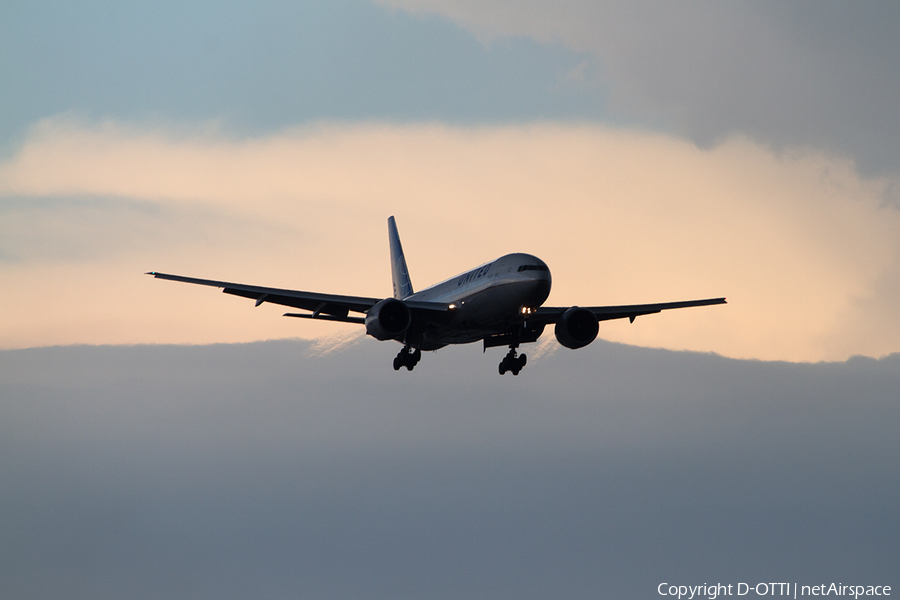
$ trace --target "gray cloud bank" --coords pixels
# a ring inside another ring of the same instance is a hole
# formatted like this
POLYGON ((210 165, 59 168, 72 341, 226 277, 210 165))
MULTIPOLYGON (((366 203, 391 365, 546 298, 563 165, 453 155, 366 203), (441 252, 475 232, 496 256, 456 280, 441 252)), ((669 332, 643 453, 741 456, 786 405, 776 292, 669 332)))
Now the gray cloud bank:
POLYGON ((377 0, 381 3, 415 12, 443 14, 487 39, 505 36, 528 36, 546 42, 560 42, 575 51, 591 53, 597 60, 614 111, 647 122, 667 122, 700 144, 711 145, 738 133, 778 147, 810 146, 851 157, 865 172, 895 174, 900 167, 897 160, 900 123, 894 106, 900 87, 896 66, 900 57, 900 42, 895 30, 900 8, 896 3, 880 3, 684 2, 669 4, 641 1, 623 3, 592 0, 568 0, 551 4, 537 0, 498 0, 488 3, 465 0, 377 0))
POLYGON ((653 598, 661 581, 687 584, 783 581, 897 585, 898 542, 900 353, 879 360, 855 358, 845 363, 796 364, 737 361, 710 355, 644 349, 600 342, 578 352, 560 351, 533 361, 517 379, 495 375, 500 353, 484 355, 472 346, 427 355, 414 373, 395 373, 388 367, 395 348, 366 340, 340 352, 315 357, 306 341, 209 346, 61 347, 0 352, 0 581, 5 598, 558 598, 653 598))

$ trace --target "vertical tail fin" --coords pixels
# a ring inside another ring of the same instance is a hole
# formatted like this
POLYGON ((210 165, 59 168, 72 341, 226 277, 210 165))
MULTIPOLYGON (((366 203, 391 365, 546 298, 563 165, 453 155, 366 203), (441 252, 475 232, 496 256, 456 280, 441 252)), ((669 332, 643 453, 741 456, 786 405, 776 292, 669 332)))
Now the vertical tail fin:
POLYGON ((392 215, 388 220, 389 237, 393 284, 393 292, 394 298, 401 299, 405 298, 413 294, 413 290, 399 236, 394 217, 392 215))

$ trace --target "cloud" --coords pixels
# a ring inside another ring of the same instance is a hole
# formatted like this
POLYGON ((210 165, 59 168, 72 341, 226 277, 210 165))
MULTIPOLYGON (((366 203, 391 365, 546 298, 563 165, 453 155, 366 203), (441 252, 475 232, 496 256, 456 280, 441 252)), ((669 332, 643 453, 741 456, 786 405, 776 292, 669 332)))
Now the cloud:
POLYGON ((0 339, 5 347, 74 343, 206 343, 300 336, 319 337, 342 330, 339 325, 287 322, 277 308, 212 295, 213 290, 151 280, 140 273, 151 270, 284 287, 371 296, 390 295, 385 218, 397 214, 414 284, 418 289, 509 251, 529 251, 546 259, 555 276, 551 305, 600 305, 728 296, 730 305, 639 318, 635 323, 604 323, 601 337, 644 345, 718 352, 729 356, 795 360, 841 359, 853 354, 884 355, 900 347, 900 321, 891 299, 900 267, 900 215, 890 202, 896 180, 860 176, 851 162, 800 149, 776 152, 740 136, 706 150, 669 135, 599 125, 546 123, 470 128, 434 124, 320 123, 257 138, 234 138, 210 129, 187 132, 111 122, 97 125, 52 118, 41 123, 9 159, 0 164, 0 195, 13 218, 2 220, 4 254, 23 258, 0 264, 6 285, 0 295, 3 310, 18 317, 1 325, 0 339), (67 242, 52 252, 39 254, 34 237, 65 230, 67 242), (71 227, 59 227, 59 209, 71 227))
POLYGON ((487 43, 499 37, 525 36, 547 43, 561 43, 576 51, 591 53, 599 63, 610 98, 610 107, 620 115, 651 123, 663 121, 707 147, 739 132, 775 146, 810 145, 825 151, 851 156, 869 172, 897 173, 900 168, 900 125, 891 100, 900 94, 900 80, 893 74, 900 55, 900 44, 891 25, 900 17, 900 9, 894 4, 856 6, 828 3, 811 6, 777 3, 700 3, 661 4, 646 1, 622 3, 575 0, 550 4, 536 0, 480 2, 469 0, 377 0, 378 4, 418 14, 441 14, 473 32, 487 43))
POLYGON ((310 356, 311 342, 288 341, 204 346, 74 347, 0 351, 0 554, 4 592, 11 597, 136 598, 525 598, 652 598, 660 582, 835 581, 896 586, 898 462, 900 355, 832 364, 782 364, 644 349, 600 341, 580 351, 560 350, 513 378, 497 376, 494 366, 503 349, 476 354, 456 347, 425 358, 413 374, 389 369, 392 350, 369 339, 338 354, 310 356))

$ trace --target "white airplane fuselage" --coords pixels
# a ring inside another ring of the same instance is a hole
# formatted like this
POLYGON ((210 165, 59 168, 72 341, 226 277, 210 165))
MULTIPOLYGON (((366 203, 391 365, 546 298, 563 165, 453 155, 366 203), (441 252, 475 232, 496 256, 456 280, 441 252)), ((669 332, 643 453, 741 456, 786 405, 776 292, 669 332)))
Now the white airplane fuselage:
POLYGON ((452 317, 445 325, 435 327, 424 333, 422 350, 434 350, 446 345, 475 342, 484 339, 486 331, 499 333, 507 330, 525 314, 543 304, 549 296, 552 281, 549 269, 543 261, 532 255, 521 253, 515 253, 502 256, 490 262, 411 295, 403 300, 439 302, 454 305, 452 317))

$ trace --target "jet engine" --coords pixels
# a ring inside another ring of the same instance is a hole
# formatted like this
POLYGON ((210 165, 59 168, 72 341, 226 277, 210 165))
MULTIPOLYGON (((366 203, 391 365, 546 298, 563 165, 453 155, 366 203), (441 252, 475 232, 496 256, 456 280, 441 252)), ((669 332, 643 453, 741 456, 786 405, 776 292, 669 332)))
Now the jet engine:
POLYGON ((374 305, 368 312, 365 319, 365 325, 367 334, 381 341, 397 339, 404 334, 411 324, 411 311, 405 303, 395 298, 387 298, 374 305))
POLYGON ((560 344, 571 349, 581 348, 591 343, 597 336, 599 329, 598 318, 587 308, 570 307, 555 324, 555 335, 560 344))

